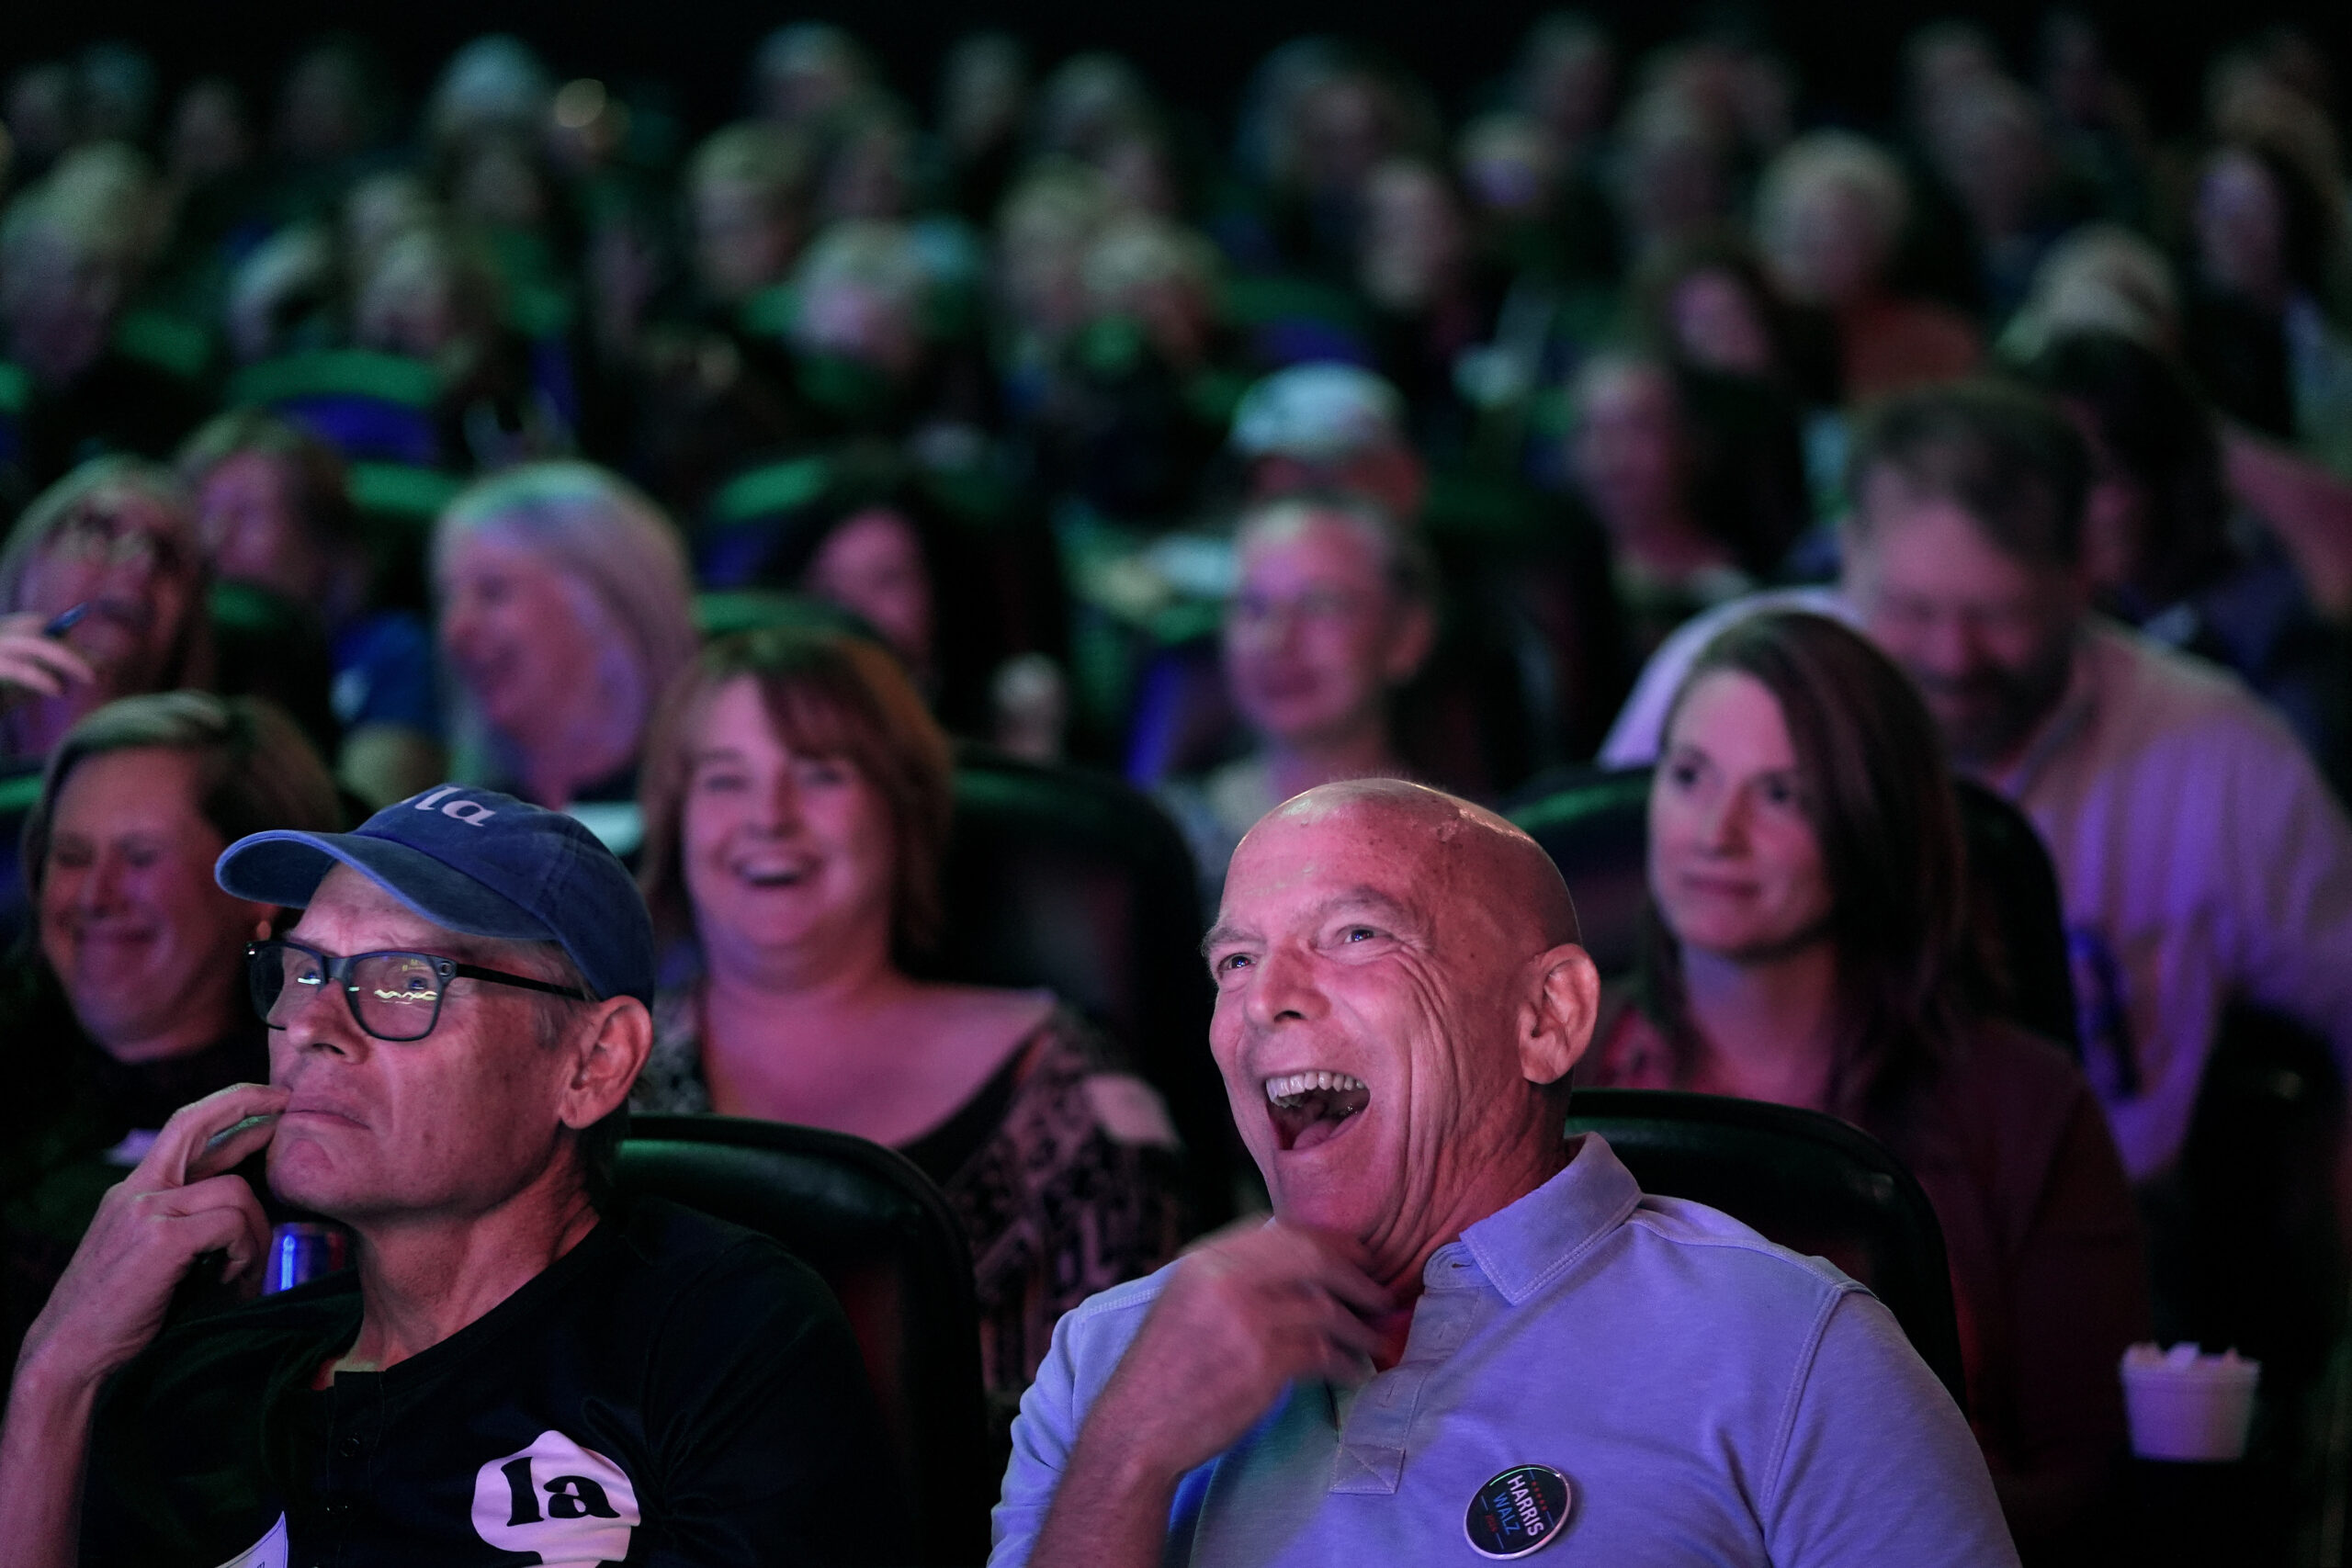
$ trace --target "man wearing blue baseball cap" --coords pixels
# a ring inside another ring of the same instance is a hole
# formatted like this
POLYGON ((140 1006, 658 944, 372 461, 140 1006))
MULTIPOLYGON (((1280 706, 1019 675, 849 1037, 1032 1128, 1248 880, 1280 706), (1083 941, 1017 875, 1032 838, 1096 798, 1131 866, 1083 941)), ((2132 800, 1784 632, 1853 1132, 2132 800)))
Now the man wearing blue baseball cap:
POLYGON ((102 1208, 19 1357, 0 1450, 0 1540, 20 1563, 394 1564, 840 1562, 861 1557, 859 1513, 842 1501, 884 1473, 880 1428, 851 1332, 823 1284, 765 1239, 656 1201, 599 1212, 629 1089, 650 1049, 654 949, 645 907, 623 866, 575 820, 500 795, 445 785, 384 809, 352 834, 260 832, 229 847, 216 875, 237 897, 304 910, 284 939, 254 942, 246 956, 254 1004, 270 1031, 271 1084, 232 1088, 182 1110, 102 1208), (349 1227, 356 1268, 292 1292, 164 1328, 175 1290, 202 1255, 225 1251, 229 1277, 257 1273, 268 1232, 254 1194, 229 1168, 264 1147, 277 1197, 349 1227))

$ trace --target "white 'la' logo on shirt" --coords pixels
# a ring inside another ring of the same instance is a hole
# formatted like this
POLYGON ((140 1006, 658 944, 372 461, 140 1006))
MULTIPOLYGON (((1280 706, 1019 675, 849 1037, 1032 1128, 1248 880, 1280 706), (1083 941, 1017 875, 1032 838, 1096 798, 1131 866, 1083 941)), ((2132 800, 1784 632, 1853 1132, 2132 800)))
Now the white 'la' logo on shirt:
POLYGON ((618 1464, 550 1428, 515 1453, 488 1461, 478 1470, 470 1519, 484 1542, 504 1551, 535 1553, 547 1568, 585 1568, 627 1558, 633 1528, 643 1522, 630 1480, 618 1464))

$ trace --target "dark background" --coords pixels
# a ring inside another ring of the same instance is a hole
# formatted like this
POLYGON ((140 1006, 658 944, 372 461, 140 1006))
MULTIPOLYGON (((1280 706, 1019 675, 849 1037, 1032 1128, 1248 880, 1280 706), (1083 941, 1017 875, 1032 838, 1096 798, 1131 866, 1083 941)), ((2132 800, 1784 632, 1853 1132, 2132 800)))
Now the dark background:
MULTIPOLYGON (((623 87, 651 82, 675 89, 674 106, 690 133, 708 129, 737 112, 749 49, 774 26, 806 17, 843 23, 878 52, 893 86, 927 111, 939 53, 957 36, 983 26, 1003 27, 1029 39, 1042 66, 1080 48, 1109 48, 1127 53, 1162 93, 1223 125, 1247 70, 1273 44, 1306 32, 1335 32, 1383 47, 1422 76, 1453 112, 1505 63, 1540 6, 1475 0, 1003 0, 985 7, 927 0, 780 6, 768 0, 401 0, 374 7, 245 0, 157 6, 114 0, 14 0, 0 33, 0 71, 112 37, 149 49, 164 66, 165 92, 194 73, 230 73, 265 103, 292 47, 332 28, 374 39, 413 101, 454 46, 484 31, 514 30, 538 47, 560 75, 594 74, 623 87)), ((1600 0, 1584 7, 1609 19, 1630 52, 1712 19, 1730 18, 1769 39, 1799 68, 1803 118, 1870 125, 1891 114, 1899 40, 1912 27, 1940 16, 1964 15, 1986 26, 2007 45, 2014 67, 2029 72, 2041 4, 1947 5, 1812 0, 1767 5, 1721 0, 1600 0)), ((2159 130, 2187 130, 2195 119, 2199 80, 2209 53, 2271 21, 2295 21, 2330 51, 2342 86, 2352 40, 2352 4, 2122 4, 2096 0, 2074 7, 2097 18, 2123 73, 2145 90, 2159 130)))

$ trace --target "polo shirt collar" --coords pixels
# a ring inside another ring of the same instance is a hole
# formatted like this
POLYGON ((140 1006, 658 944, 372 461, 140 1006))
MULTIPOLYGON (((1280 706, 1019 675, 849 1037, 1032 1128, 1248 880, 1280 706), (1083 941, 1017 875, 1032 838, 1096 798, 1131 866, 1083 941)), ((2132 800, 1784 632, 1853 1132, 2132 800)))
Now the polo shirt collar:
POLYGON ((1577 1137, 1569 1165, 1532 1192, 1465 1228, 1458 1244, 1468 1251, 1487 1279, 1510 1305, 1519 1305, 1585 1258, 1631 1214, 1643 1196, 1634 1178, 1600 1136, 1588 1133, 1577 1137))

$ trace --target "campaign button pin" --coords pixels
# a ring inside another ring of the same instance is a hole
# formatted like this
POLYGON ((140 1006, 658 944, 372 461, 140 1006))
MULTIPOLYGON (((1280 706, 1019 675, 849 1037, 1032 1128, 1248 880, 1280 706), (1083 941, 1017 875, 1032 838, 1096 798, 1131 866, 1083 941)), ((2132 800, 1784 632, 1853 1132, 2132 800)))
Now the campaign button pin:
POLYGON ((1485 1558, 1509 1560, 1528 1556, 1549 1543, 1566 1526, 1572 1506, 1572 1488, 1565 1474, 1546 1465, 1519 1465, 1502 1472, 1480 1488, 1469 1506, 1464 1525, 1469 1544, 1485 1558))

